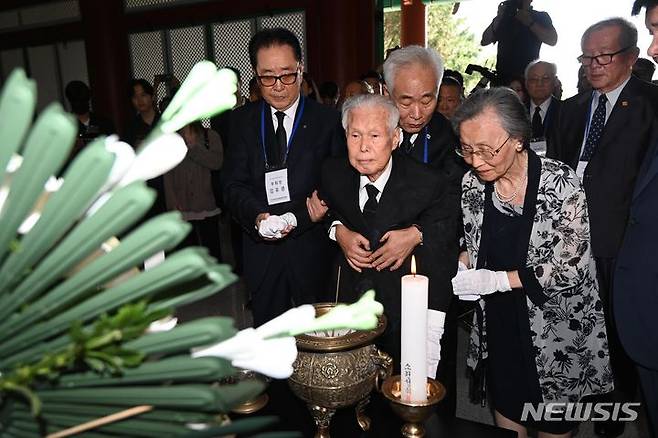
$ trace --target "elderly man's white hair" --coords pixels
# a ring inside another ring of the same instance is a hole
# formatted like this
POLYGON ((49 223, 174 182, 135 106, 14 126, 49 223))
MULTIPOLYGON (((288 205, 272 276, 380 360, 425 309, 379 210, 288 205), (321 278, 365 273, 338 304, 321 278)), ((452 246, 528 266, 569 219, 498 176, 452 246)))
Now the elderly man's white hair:
POLYGON ((399 120, 399 111, 393 102, 388 98, 382 95, 376 94, 361 94, 349 98, 343 103, 342 110, 342 126, 347 132, 347 128, 351 111, 358 108, 362 108, 366 107, 371 108, 381 108, 387 111, 388 118, 387 123, 388 132, 393 133, 397 128, 399 120))
POLYGON ((383 66, 383 74, 386 85, 390 93, 392 93, 396 74, 402 68, 412 65, 419 65, 424 67, 433 69, 437 80, 437 95, 441 84, 444 70, 444 64, 440 55, 436 50, 415 45, 410 45, 398 50, 393 51, 386 60, 383 66))
POLYGON ((530 71, 536 66, 541 65, 546 65, 551 73, 552 76, 555 77, 557 76, 557 65, 550 62, 537 59, 528 64, 525 69, 524 73, 524 77, 527 81, 530 71))

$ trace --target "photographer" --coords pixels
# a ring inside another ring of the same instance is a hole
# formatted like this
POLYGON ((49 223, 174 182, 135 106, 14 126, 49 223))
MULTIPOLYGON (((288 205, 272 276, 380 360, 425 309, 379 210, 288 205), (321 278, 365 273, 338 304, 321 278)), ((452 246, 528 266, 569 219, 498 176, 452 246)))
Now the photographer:
POLYGON ((557 34, 550 17, 547 13, 533 10, 531 6, 532 0, 507 0, 499 4, 497 15, 483 33, 481 45, 485 46, 498 41, 497 62, 496 69, 500 78, 503 82, 512 77, 522 77, 526 66, 533 60, 538 58, 541 44, 545 43, 554 46, 557 41, 557 34))

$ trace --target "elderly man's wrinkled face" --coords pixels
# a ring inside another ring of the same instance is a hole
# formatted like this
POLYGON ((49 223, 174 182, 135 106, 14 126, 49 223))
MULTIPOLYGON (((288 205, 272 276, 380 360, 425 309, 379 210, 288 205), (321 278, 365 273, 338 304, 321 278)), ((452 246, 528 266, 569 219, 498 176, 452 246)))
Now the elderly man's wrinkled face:
POLYGON ((658 63, 658 6, 655 6, 647 8, 645 19, 645 24, 647 28, 652 36, 652 42, 650 46, 647 51, 648 55, 653 58, 654 61, 658 63))
POLYGON ((535 104, 538 105, 542 103, 548 99, 555 89, 556 81, 555 75, 549 65, 542 63, 534 65, 528 72, 528 75, 526 79, 526 86, 528 94, 535 104))
POLYGON ((389 132, 388 119, 389 115, 386 109, 380 106, 363 106, 352 109, 349 114, 346 131, 348 151, 348 157, 351 165, 361 174, 369 177, 370 181, 375 181, 382 173, 386 167, 393 151, 399 144, 399 130, 394 128, 393 132, 389 132))
POLYGON ((429 67, 414 64, 399 69, 396 74, 391 95, 400 113, 400 126, 405 132, 412 133, 417 133, 428 124, 436 108, 437 102, 437 78, 433 69, 429 67))
POLYGON ((615 89, 631 75, 632 67, 636 60, 638 52, 636 48, 632 48, 621 47, 620 42, 620 38, 621 30, 619 26, 609 26, 602 29, 590 33, 587 38, 583 41, 582 48, 583 55, 589 57, 607 54, 612 54, 616 53, 608 64, 602 66, 595 58, 589 66, 585 65, 585 72, 588 80, 594 89, 598 90, 602 93, 606 93, 615 89))
POLYGON ((488 182, 494 181, 506 174, 520 152, 520 142, 510 136, 502 127, 498 114, 494 110, 487 108, 479 115, 460 124, 459 132, 462 151, 467 164, 471 166, 481 180, 488 182))
POLYGON ((257 76, 283 76, 275 81, 272 86, 264 86, 261 80, 259 83, 263 99, 272 107, 280 111, 284 111, 289 108, 293 104, 300 94, 302 79, 302 66, 295 56, 293 48, 288 45, 275 45, 259 49, 256 55, 257 62, 256 69, 257 76))

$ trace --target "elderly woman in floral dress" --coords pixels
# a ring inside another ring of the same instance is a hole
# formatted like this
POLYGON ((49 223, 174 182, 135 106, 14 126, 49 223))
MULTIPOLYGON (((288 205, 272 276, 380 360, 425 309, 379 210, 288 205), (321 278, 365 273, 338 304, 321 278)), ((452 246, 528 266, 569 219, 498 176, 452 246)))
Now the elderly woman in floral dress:
POLYGON ((523 105, 513 91, 507 88, 494 88, 473 94, 457 111, 452 121, 461 143, 457 151, 471 168, 462 181, 462 205, 466 250, 460 256, 460 270, 453 280, 454 293, 462 299, 479 300, 480 322, 474 325, 468 359, 469 367, 481 371, 486 362, 486 377, 498 425, 516 431, 522 438, 527 436, 527 427, 537 428, 540 437, 570 437, 575 424, 569 421, 537 421, 522 412, 532 403, 532 411, 542 408, 540 403, 561 403, 578 402, 583 396, 608 392, 613 387, 602 307, 598 294, 594 260, 590 250, 589 219, 584 191, 576 174, 568 166, 554 160, 539 158, 528 146, 532 126, 523 105))

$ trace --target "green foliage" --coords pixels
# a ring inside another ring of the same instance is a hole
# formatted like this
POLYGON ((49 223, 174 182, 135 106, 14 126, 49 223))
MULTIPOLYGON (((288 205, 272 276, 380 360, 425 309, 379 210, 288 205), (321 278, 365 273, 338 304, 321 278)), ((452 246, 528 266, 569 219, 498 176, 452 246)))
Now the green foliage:
POLYGON ((72 342, 60 350, 46 354, 36 363, 17 366, 14 371, 0 378, 0 392, 4 391, 15 392, 25 397, 30 403, 33 415, 39 415, 41 404, 31 389, 42 380, 54 381, 64 372, 81 365, 100 374, 119 374, 124 367, 137 367, 145 356, 140 352, 122 347, 122 343, 135 339, 141 336, 152 322, 161 319, 170 314, 169 310, 148 311, 146 301, 136 303, 122 306, 114 316, 103 314, 90 329, 84 329, 82 323, 78 321, 72 325, 69 334, 72 342))
MULTIPOLYGON (((453 4, 442 5, 433 4, 426 6, 427 17, 426 19, 427 45, 437 50, 442 55, 447 69, 457 70, 464 75, 465 87, 467 92, 473 88, 480 79, 479 75, 470 76, 463 73, 469 63, 491 66, 495 65, 495 59, 491 57, 485 58, 481 53, 479 42, 479 35, 475 35, 466 25, 464 18, 458 18, 452 15, 453 4)), ((384 50, 400 45, 401 10, 385 11, 384 18, 384 50)))

